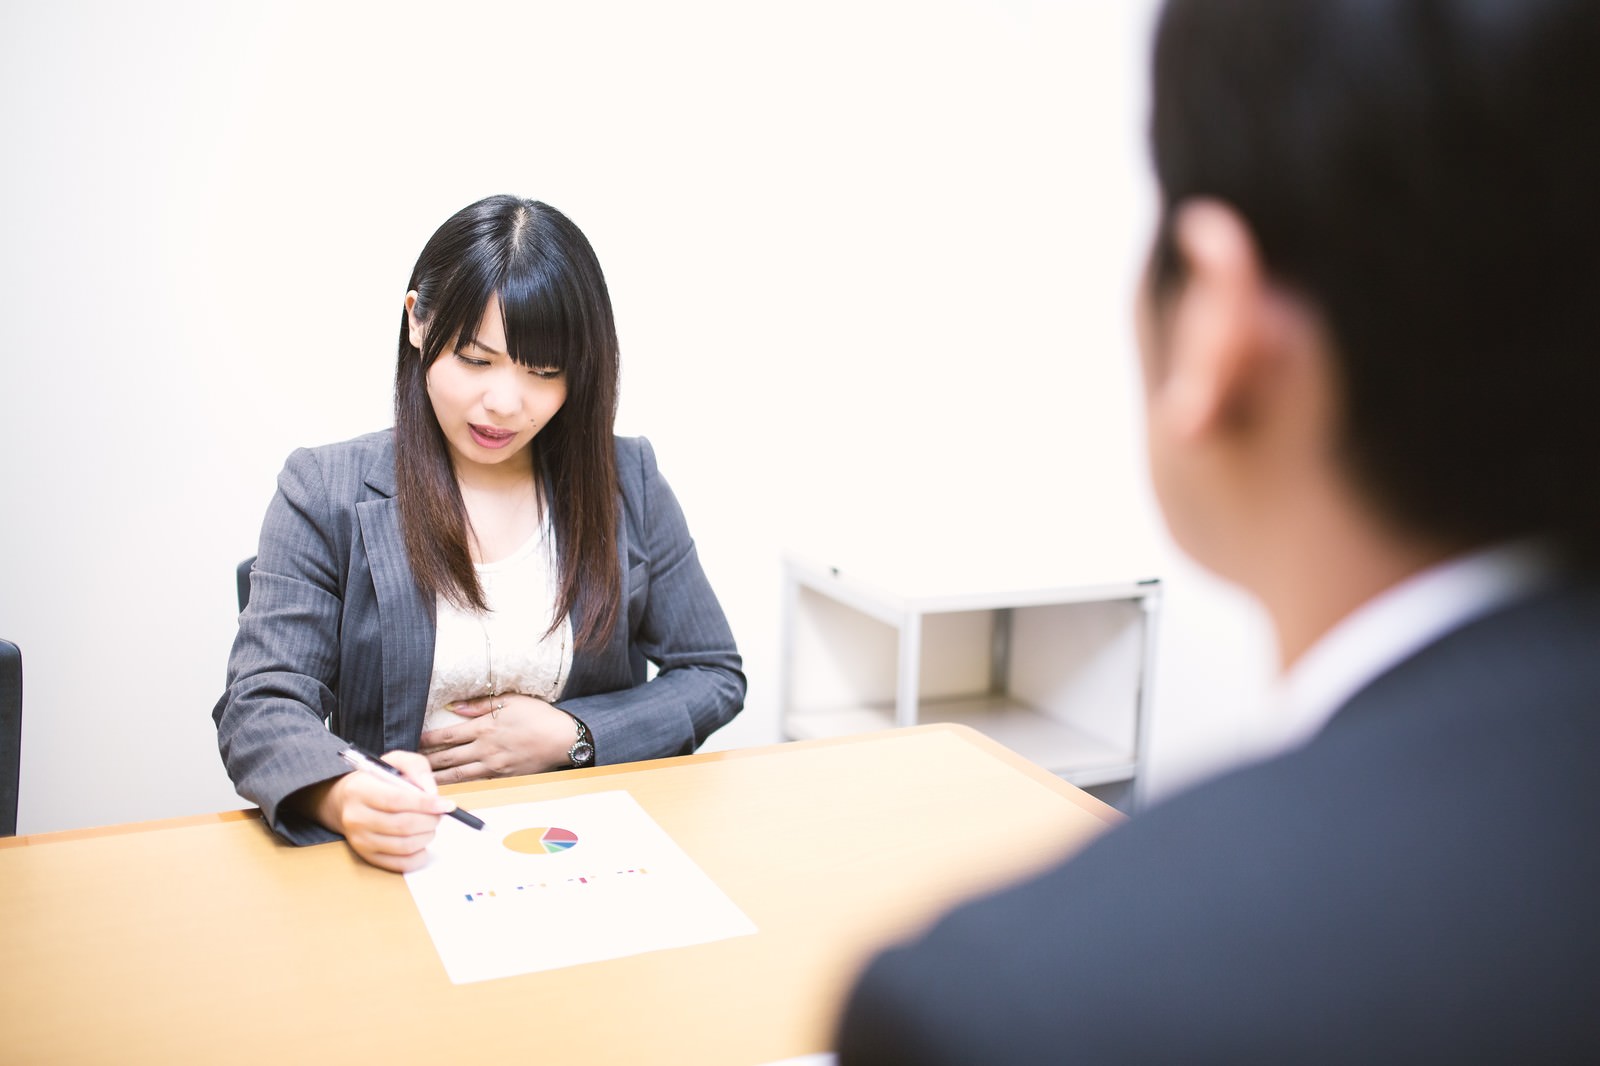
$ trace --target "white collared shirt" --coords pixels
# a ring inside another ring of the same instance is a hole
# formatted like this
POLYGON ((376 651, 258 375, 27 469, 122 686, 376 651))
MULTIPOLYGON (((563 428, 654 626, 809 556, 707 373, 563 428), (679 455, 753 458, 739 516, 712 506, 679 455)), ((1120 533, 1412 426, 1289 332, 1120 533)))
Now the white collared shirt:
POLYGON ((1356 692, 1397 664, 1457 628, 1537 589, 1553 579, 1557 569, 1552 552, 1542 539, 1525 539, 1476 551, 1445 561, 1404 580, 1361 605, 1324 634, 1279 680, 1262 743, 1262 754, 1300 746, 1312 738, 1356 692))

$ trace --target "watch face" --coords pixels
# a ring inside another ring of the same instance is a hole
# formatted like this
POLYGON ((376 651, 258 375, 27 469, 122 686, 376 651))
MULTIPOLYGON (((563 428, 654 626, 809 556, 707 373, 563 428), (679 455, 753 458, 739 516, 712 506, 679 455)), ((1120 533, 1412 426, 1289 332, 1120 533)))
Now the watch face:
POLYGON ((578 741, 569 751, 569 758, 574 765, 580 767, 589 765, 594 759, 594 750, 593 745, 586 741, 578 741))

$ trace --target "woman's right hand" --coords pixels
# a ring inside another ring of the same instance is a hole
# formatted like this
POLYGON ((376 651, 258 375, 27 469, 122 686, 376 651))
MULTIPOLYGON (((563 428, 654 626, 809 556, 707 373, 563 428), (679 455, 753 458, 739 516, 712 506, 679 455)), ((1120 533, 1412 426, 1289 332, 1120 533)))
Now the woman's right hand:
POLYGON ((384 754, 383 760, 401 771, 405 778, 424 789, 421 793, 366 773, 352 772, 312 788, 307 797, 309 810, 313 817, 331 830, 342 834, 351 848, 365 861, 380 868, 401 873, 419 868, 426 862, 426 847, 433 839, 440 816, 456 806, 439 795, 428 760, 415 752, 395 751, 384 754))

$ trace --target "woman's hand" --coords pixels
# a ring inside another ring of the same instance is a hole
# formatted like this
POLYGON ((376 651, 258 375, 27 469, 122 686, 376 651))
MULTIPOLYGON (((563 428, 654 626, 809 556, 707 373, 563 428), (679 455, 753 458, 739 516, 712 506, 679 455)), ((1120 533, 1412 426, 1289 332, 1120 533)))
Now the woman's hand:
POLYGON ((425 791, 420 792, 384 781, 368 773, 352 772, 308 789, 304 808, 326 827, 343 835, 351 848, 369 864, 397 873, 420 868, 426 861, 425 849, 434 837, 440 815, 454 808, 455 804, 437 795, 437 788, 426 758, 416 753, 394 750, 382 758, 425 791))
POLYGON ((578 737, 572 717, 544 701, 528 695, 513 693, 478 698, 447 705, 447 709, 470 720, 422 733, 419 744, 439 784, 542 772, 570 765, 567 753, 578 737))

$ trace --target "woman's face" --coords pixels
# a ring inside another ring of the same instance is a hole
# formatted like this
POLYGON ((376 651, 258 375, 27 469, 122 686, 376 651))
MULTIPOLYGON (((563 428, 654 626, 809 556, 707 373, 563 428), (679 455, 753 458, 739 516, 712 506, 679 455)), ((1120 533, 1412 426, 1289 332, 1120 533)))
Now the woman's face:
MULTIPOLYGON (((438 423, 448 444, 458 476, 497 467, 524 453, 536 435, 562 407, 568 394, 565 374, 552 368, 528 368, 516 362, 509 356, 498 296, 490 296, 474 342, 458 349, 447 349, 429 368, 426 378, 428 394, 438 423)), ((411 342, 421 349, 424 330, 414 317, 410 318, 411 342)), ((414 294, 407 294, 408 315, 414 306, 414 294)))

